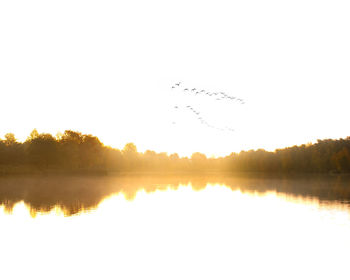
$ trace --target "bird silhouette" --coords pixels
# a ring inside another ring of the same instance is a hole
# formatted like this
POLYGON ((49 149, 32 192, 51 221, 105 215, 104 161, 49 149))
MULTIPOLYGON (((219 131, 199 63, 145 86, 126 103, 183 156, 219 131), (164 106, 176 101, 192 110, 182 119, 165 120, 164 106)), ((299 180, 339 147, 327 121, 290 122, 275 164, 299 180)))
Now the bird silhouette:
POLYGON ((204 125, 209 128, 214 129, 221 131, 228 131, 233 132, 234 130, 234 129, 227 127, 224 128, 220 127, 214 126, 208 123, 202 116, 200 112, 195 109, 191 106, 189 105, 185 105, 187 106, 183 107, 189 110, 197 116, 196 118, 199 120, 202 125, 204 125))
MULTIPOLYGON (((196 87, 190 88, 192 87, 184 87, 186 86, 182 82, 178 82, 171 86, 171 89, 176 89, 177 87, 184 92, 184 94, 192 94, 196 96, 201 94, 207 98, 212 98, 212 100, 221 101, 216 104, 222 104, 226 101, 230 101, 242 105, 246 104, 246 102, 242 99, 235 96, 230 95, 223 91, 211 92, 204 89, 197 89, 196 87)), ((204 124, 209 127, 221 130, 235 131, 228 128, 223 129, 209 124, 203 119, 203 118, 197 120, 200 120, 202 124, 204 124)), ((198 117, 199 117, 201 113, 197 111, 190 106, 186 106, 186 108, 190 110, 198 117)), ((176 109, 181 109, 181 107, 175 106, 173 107, 176 109)))
MULTIPOLYGON (((201 94, 207 98, 211 98, 214 102, 214 100, 221 101, 216 104, 222 104, 225 100, 238 103, 242 105, 246 103, 242 98, 238 98, 237 96, 233 96, 226 93, 222 91, 212 92, 208 91, 204 89, 198 89, 194 87, 186 87, 181 81, 172 85, 170 89, 174 89, 177 87, 185 93, 193 95, 201 95, 201 94)), ((214 129, 219 131, 223 131, 234 132, 235 130, 230 127, 221 127, 210 124, 203 116, 201 112, 197 110, 193 107, 189 105, 180 106, 176 104, 173 108, 177 110, 184 109, 190 111, 198 122, 203 125, 211 129, 214 129)), ((175 124, 175 122, 172 123, 175 124)))

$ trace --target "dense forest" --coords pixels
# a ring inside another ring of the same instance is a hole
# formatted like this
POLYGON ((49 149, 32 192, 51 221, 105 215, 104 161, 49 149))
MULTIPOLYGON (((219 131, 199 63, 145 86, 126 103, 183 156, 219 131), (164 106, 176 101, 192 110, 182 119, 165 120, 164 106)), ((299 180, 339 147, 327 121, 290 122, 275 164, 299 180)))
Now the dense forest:
POLYGON ((350 173, 350 137, 335 140, 331 139, 318 140, 317 143, 290 147, 270 152, 261 149, 233 153, 225 157, 213 158, 207 158, 204 154, 196 152, 190 157, 180 157, 176 154, 158 153, 148 150, 143 153, 138 152, 136 146, 132 143, 127 143, 122 150, 116 149, 103 145, 97 137, 70 130, 66 130, 63 134, 59 134, 55 137, 50 134, 44 133, 39 134, 37 130, 33 130, 25 142, 21 143, 17 141, 14 134, 10 133, 6 134, 4 139, 0 139, 0 174, 15 173, 27 173, 47 171, 78 172, 203 172, 253 172, 276 173, 350 173))

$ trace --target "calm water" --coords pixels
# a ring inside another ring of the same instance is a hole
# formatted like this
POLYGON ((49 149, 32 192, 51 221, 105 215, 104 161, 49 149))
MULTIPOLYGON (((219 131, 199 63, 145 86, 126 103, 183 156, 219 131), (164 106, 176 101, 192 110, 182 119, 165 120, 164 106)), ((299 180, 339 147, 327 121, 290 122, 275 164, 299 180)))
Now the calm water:
POLYGON ((0 267, 1 279, 307 279, 350 279, 350 179, 343 177, 303 177, 291 178, 254 176, 218 177, 124 177, 77 177, 0 177, 0 267))

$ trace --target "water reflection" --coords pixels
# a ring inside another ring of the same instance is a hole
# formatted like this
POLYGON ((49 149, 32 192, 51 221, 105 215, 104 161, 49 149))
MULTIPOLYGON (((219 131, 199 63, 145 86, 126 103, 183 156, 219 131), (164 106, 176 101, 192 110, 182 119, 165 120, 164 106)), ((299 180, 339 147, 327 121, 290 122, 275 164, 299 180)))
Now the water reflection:
POLYGON ((216 184, 223 185, 231 189, 249 193, 262 194, 269 192, 274 192, 280 196, 316 200, 321 204, 349 204, 350 198, 350 178, 345 176, 279 177, 269 177, 253 174, 254 175, 220 176, 127 176, 90 176, 86 177, 74 176, 18 177, 0 177, 0 205, 4 207, 6 212, 10 213, 16 203, 23 201, 28 207, 33 216, 38 212, 48 212, 58 206, 66 216, 73 215, 80 212, 96 208, 101 201, 112 194, 123 193, 126 199, 132 200, 138 191, 143 190, 148 193, 158 190, 177 189, 183 185, 191 185, 192 189, 197 190, 203 189, 209 184, 216 184))
MULTIPOLYGON (((52 178, 37 178, 30 184, 18 188, 24 193, 16 198, 45 211, 57 204, 69 214, 74 213, 81 206, 86 209, 99 203, 98 208, 91 212, 65 217, 60 211, 37 215, 35 219, 30 218, 24 204, 19 202, 13 209, 12 215, 5 215, 0 212, 0 247, 2 251, 0 255, 1 274, 5 279, 205 279, 349 279, 348 263, 350 247, 350 213, 334 207, 324 208, 300 195, 300 200, 293 194, 291 203, 277 194, 273 187, 281 185, 288 190, 291 183, 274 179, 265 184, 262 179, 236 178, 225 178, 232 181, 231 189, 222 184, 209 183, 203 178, 192 179, 193 188, 179 182, 176 178, 105 178, 57 178, 53 184, 52 178), (35 194, 46 188, 46 192, 37 200, 35 194), (58 193, 52 192, 64 183, 63 188, 58 193), (31 190, 25 192, 25 186, 31 190), (178 182, 172 185, 168 182, 178 182), (159 189, 168 191, 155 191, 159 189)), ((305 183, 310 189, 309 193, 313 193, 313 186, 305 183)), ((314 198, 308 198, 318 201, 321 196, 314 198)))

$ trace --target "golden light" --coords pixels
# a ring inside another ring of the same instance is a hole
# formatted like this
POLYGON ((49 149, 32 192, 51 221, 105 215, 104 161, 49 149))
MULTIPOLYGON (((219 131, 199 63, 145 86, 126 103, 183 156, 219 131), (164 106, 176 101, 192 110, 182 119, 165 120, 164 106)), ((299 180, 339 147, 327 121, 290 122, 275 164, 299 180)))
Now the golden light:
POLYGON ((244 193, 238 190, 234 191, 222 185, 208 184, 204 189, 197 191, 184 185, 175 190, 169 188, 150 193, 140 190, 132 200, 127 200, 123 194, 112 195, 101 202, 97 209, 66 218, 63 212, 56 208, 46 214, 38 214, 33 218, 24 204, 19 202, 14 208, 12 214, 0 213, 1 228, 0 239, 2 251, 7 253, 1 255, 2 273, 8 279, 20 279, 34 276, 38 279, 60 279, 64 278, 107 279, 255 279, 262 277, 273 279, 345 279, 349 275, 347 269, 347 258, 350 247, 350 211, 332 206, 321 207, 316 201, 287 198, 270 191, 264 194, 244 193))

